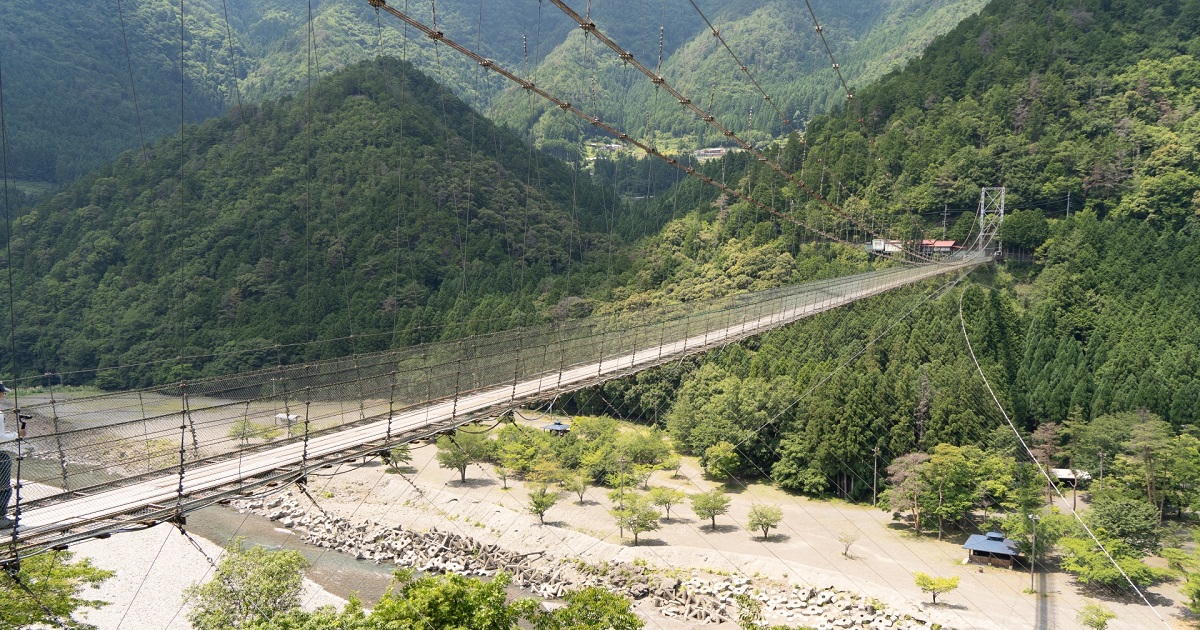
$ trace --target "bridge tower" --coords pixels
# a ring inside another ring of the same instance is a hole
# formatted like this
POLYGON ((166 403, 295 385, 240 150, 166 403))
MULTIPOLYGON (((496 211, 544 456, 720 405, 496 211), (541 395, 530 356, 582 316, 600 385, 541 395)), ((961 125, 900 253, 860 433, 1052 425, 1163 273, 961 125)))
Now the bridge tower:
POLYGON ((998 232, 1000 225, 1003 220, 1005 211, 1005 187, 983 187, 981 191, 978 213, 979 227, 979 243, 981 247, 987 246, 999 252, 1000 246, 998 236, 998 232))

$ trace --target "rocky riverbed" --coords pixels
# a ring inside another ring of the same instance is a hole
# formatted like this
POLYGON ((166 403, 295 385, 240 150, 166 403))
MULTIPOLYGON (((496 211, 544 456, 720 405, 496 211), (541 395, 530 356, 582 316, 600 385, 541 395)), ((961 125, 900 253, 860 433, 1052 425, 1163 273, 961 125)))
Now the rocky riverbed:
POLYGON ((351 555, 358 559, 431 573, 453 573, 486 578, 502 571, 512 576, 513 584, 552 601, 571 590, 595 585, 622 594, 663 617, 691 625, 735 622, 744 597, 759 601, 765 622, 822 629, 857 628, 913 630, 938 626, 920 615, 897 613, 866 597, 827 586, 789 585, 770 580, 736 575, 720 575, 698 570, 662 569, 644 563, 610 562, 591 563, 541 552, 520 553, 450 531, 418 531, 365 519, 353 521, 315 508, 306 500, 286 492, 269 499, 234 503, 239 510, 251 510, 302 534, 308 543, 351 555))

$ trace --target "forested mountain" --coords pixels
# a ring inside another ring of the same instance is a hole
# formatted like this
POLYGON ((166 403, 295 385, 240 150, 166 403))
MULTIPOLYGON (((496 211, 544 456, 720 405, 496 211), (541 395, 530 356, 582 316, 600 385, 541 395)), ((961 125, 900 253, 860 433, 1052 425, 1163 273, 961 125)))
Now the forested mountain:
MULTIPOLYGON (((782 135, 789 129, 687 3, 656 5, 618 2, 597 4, 591 16, 601 30, 744 138, 759 142, 782 135), (665 37, 659 49, 660 26, 665 37)), ((697 2, 735 53, 798 130, 811 117, 845 101, 846 97, 805 7, 789 0, 765 2, 697 2)), ((639 73, 623 65, 614 52, 575 29, 533 72, 533 81, 563 94, 637 135, 685 139, 684 147, 721 145, 727 142, 639 73)), ((812 3, 834 55, 852 89, 865 85, 917 55, 928 42, 983 6, 983 1, 949 2, 924 0, 858 1, 812 3)), ((490 109, 492 116, 517 128, 530 127, 538 139, 578 139, 590 131, 540 103, 529 101, 519 90, 507 90, 490 109)))
MULTIPOLYGON (((543 318, 561 298, 584 291, 602 291, 610 270, 621 264, 610 225, 622 207, 586 178, 475 114, 466 104, 402 61, 364 62, 325 78, 311 96, 247 106, 188 130, 182 148, 177 136, 151 146, 148 160, 134 150, 15 220, 11 237, 17 300, 18 363, 25 370, 71 371, 113 365, 140 364, 180 354, 200 356, 188 367, 196 373, 234 371, 281 359, 270 346, 334 339, 341 341, 286 349, 292 359, 340 355, 419 341, 508 328, 543 318), (180 159, 186 176, 180 192, 180 159)), ((110 388, 165 379, 164 367, 146 366, 100 384, 110 388)))
MULTIPOLYGON (((998 0, 931 45, 920 59, 860 93, 854 108, 812 121, 807 173, 815 187, 823 158, 848 185, 882 208, 922 210, 948 203, 974 205, 981 186, 1007 186, 1010 206, 1050 199, 1043 209, 1010 213, 1001 236, 1033 253, 1033 260, 979 273, 961 299, 972 341, 1006 408, 1023 431, 1044 433, 1046 464, 1095 466, 1100 452, 1125 453, 1131 429, 1101 446, 1080 437, 1093 420, 1143 410, 1135 421, 1156 436, 1158 464, 1128 450, 1132 494, 1146 466, 1200 466, 1186 444, 1200 423, 1200 363, 1195 362, 1200 316, 1200 183, 1195 174, 1200 66, 1192 54, 1200 52, 1200 2, 998 0), (1075 193, 1070 219, 1061 218, 1067 190, 1075 193), (859 117, 866 118, 873 149, 859 117)), ((631 416, 663 421, 679 444, 700 457, 720 442, 743 444, 742 474, 767 476, 790 490, 869 497, 875 448, 880 448, 879 466, 912 451, 932 452, 941 444, 976 446, 1013 456, 1011 435, 974 370, 958 322, 958 291, 930 303, 874 343, 858 361, 825 377, 915 304, 914 294, 902 292, 808 320, 713 357, 606 385, 607 398, 631 416)), ((784 228, 734 204, 727 213, 707 209, 669 224, 625 279, 649 298, 730 281, 728 250, 720 249, 734 234, 766 249, 756 254, 759 269, 793 271, 774 262, 795 250, 784 228)), ((1200 500, 1182 486, 1160 489, 1175 482, 1150 481, 1151 499, 1195 510, 1200 500)), ((790 188, 767 169, 753 164, 742 184, 753 191, 790 188)))
MULTIPOLYGON (((180 120, 179 5, 165 0, 129 0, 105 6, 14 0, 0 4, 0 47, 13 174, 23 184, 65 185, 125 150, 179 131, 180 120)), ((474 107, 519 130, 533 128, 539 139, 579 139, 577 126, 514 92, 499 79, 385 14, 377 15, 365 0, 198 0, 185 4, 184 33, 183 116, 190 123, 219 114, 228 106, 294 94, 338 68, 384 54, 400 57, 429 72, 474 107), (312 48, 309 44, 309 7, 312 11, 312 48)), ((622 69, 595 41, 584 42, 577 26, 552 5, 521 0, 495 2, 395 5, 522 74, 532 74, 538 82, 643 134, 649 129, 675 136, 691 135, 691 144, 714 141, 639 78, 622 69)), ((721 94, 737 96, 715 101, 722 119, 742 130, 751 106, 756 139, 784 131, 729 60, 713 48, 715 41, 689 3, 596 2, 591 14, 607 33, 652 66, 659 55, 660 25, 664 74, 696 94, 709 94, 714 78, 721 94)), ((838 89, 807 15, 792 3, 698 1, 788 113, 802 119, 839 101, 838 89)), ((858 86, 917 54, 926 42, 981 6, 984 0, 813 1, 848 78, 858 86)))

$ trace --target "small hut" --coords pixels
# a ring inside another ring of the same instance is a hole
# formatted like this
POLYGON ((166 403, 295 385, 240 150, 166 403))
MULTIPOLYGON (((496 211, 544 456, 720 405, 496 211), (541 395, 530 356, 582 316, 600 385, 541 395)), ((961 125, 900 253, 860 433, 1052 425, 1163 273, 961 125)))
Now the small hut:
POLYGON ((1008 568, 1012 568, 1019 553, 1016 543, 999 532, 993 531, 983 535, 977 534, 971 535, 963 546, 969 553, 968 559, 970 563, 1008 568))
POLYGON ((556 436, 563 436, 570 432, 570 425, 556 419, 553 423, 545 425, 542 427, 544 431, 548 432, 556 436))
POLYGON ((1074 488, 1084 485, 1091 480, 1091 476, 1088 472, 1070 468, 1051 468, 1051 474, 1057 479, 1060 484, 1074 488))

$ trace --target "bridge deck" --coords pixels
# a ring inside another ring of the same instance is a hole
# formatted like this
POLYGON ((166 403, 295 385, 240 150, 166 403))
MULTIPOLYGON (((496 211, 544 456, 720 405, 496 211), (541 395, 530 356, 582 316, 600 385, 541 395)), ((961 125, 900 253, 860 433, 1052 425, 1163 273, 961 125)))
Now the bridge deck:
POLYGON ((810 289, 759 304, 742 314, 741 321, 712 330, 690 330, 673 339, 612 356, 595 361, 570 364, 559 370, 460 393, 452 398, 433 401, 395 414, 385 413, 308 439, 188 464, 181 478, 178 466, 126 484, 63 493, 30 502, 20 515, 19 548, 24 552, 170 518, 241 492, 292 480, 317 467, 371 453, 391 445, 431 436, 523 402, 544 399, 645 369, 777 328, 806 317, 941 274, 962 270, 979 263, 978 257, 947 264, 888 269, 854 276, 848 282, 812 282, 810 289))

